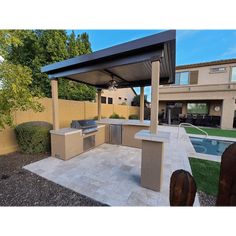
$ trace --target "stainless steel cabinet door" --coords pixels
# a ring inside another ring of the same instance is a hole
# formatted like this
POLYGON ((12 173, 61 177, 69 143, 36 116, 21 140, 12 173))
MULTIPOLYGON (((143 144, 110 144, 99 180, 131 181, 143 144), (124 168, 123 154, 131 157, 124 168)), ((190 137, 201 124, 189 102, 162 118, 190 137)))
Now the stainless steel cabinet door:
POLYGON ((95 135, 90 135, 92 136, 85 137, 83 140, 83 150, 84 152, 90 149, 95 147, 95 135))
POLYGON ((110 143, 113 144, 121 145, 122 143, 122 125, 110 125, 110 143))

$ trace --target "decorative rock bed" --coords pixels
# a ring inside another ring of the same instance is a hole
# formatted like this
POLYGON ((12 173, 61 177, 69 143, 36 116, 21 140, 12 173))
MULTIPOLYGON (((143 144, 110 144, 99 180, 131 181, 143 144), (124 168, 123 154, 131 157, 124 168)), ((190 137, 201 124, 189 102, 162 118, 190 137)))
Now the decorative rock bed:
POLYGON ((56 184, 30 172, 21 168, 28 164, 42 159, 49 156, 45 154, 35 155, 27 155, 16 152, 8 155, 0 156, 0 206, 102 206, 103 204, 56 184))

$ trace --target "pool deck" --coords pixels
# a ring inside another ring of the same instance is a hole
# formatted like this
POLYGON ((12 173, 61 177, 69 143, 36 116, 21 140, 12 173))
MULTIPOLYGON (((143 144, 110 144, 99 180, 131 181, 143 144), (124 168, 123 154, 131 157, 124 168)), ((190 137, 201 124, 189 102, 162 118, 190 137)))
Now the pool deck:
MULTIPOLYGON (((185 169, 191 173, 191 170, 188 158, 188 153, 186 149, 190 141, 183 128, 181 128, 181 140, 177 138, 178 127, 159 126, 160 131, 170 132, 170 138, 169 142, 165 144, 164 154, 163 179, 161 191, 157 192, 144 188, 140 186, 141 149, 124 146, 105 144, 99 146, 89 151, 67 161, 60 160, 54 157, 50 157, 23 167, 30 171, 56 183, 101 202, 113 206, 169 206, 169 187, 171 174, 178 169, 185 169)), ((199 206, 198 194, 196 196, 194 206, 199 206)))

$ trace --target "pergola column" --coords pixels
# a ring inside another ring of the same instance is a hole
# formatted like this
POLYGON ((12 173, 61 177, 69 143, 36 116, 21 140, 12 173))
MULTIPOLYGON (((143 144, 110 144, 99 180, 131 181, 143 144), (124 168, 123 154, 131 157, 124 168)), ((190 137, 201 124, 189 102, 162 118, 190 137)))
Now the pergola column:
POLYGON ((58 130, 59 128, 59 117, 58 100, 58 79, 52 79, 51 82, 51 87, 52 99, 52 103, 53 119, 53 128, 54 130, 58 130))
POLYGON ((152 68, 151 87, 151 116, 150 129, 150 133, 155 134, 157 134, 158 118, 159 99, 159 90, 160 72, 160 61, 158 60, 152 62, 152 68))
POLYGON ((98 111, 98 120, 101 120, 101 91, 103 90, 99 89, 97 90, 98 96, 97 97, 98 111))
POLYGON ((144 87, 140 87, 140 121, 143 122, 144 120, 144 87))

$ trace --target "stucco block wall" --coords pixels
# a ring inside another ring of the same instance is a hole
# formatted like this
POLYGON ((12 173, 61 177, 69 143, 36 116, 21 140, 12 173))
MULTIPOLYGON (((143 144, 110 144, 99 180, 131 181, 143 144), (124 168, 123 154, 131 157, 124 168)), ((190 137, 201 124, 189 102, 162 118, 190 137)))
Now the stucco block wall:
MULTIPOLYGON (((97 103, 66 100, 59 99, 59 118, 60 128, 69 127, 72 120, 87 119, 93 119, 97 114, 97 103)), ((52 100, 49 98, 45 98, 40 101, 45 108, 43 112, 36 113, 32 111, 28 111, 24 112, 20 111, 14 113, 15 125, 25 122, 30 121, 46 121, 52 123, 52 100)), ((15 136, 14 129, 8 127, 0 132, 0 155, 12 152, 17 151, 18 147, 15 136)), ((127 119, 131 114, 135 114, 139 115, 139 107, 134 107, 123 105, 116 105, 102 104, 102 116, 108 117, 114 112, 125 117, 127 119)))

